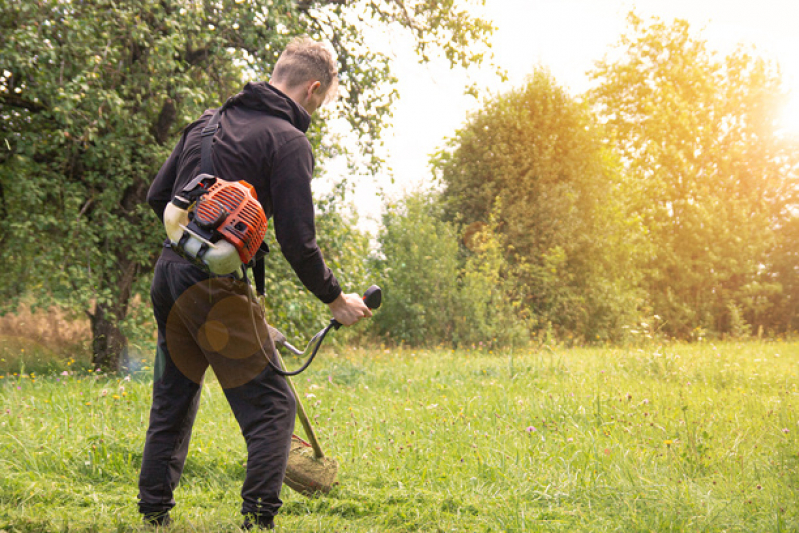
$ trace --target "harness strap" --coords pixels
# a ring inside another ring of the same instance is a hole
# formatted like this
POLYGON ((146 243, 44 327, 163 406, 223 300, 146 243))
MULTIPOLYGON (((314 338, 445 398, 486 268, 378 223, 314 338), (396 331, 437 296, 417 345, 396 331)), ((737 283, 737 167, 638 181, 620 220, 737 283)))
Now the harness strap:
MULTIPOLYGON (((224 105, 217 109, 207 124, 201 131, 201 153, 200 174, 208 174, 216 177, 212 156, 213 150, 213 140, 216 133, 220 127, 219 123, 222 111, 227 107, 224 105)), ((256 288, 256 293, 260 296, 265 295, 265 264, 263 256, 255 261, 252 270, 256 288)), ((266 248, 267 253, 269 248, 266 248)))
POLYGON ((216 110, 214 114, 206 125, 201 131, 201 158, 200 173, 216 176, 212 157, 213 149, 213 139, 215 134, 219 128, 219 121, 221 117, 222 106, 216 110))
POLYGON ((253 269, 253 275, 256 289, 256 293, 260 296, 263 296, 265 293, 265 262, 263 257, 256 260, 253 269))

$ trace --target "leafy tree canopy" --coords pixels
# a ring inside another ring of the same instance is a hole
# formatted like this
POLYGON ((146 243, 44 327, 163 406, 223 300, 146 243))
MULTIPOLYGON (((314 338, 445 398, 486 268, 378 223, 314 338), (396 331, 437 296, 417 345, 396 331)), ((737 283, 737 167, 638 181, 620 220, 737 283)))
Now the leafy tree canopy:
POLYGON ((627 220, 625 193, 616 161, 603 146, 601 129, 583 104, 566 93, 546 71, 538 70, 520 88, 487 100, 484 105, 450 141, 449 146, 436 157, 434 164, 444 188, 443 198, 450 219, 460 219, 465 225, 486 224, 498 199, 501 207, 495 229, 503 235, 506 257, 517 266, 519 284, 525 306, 543 329, 549 324, 589 338, 617 336, 636 308, 634 275, 629 275, 638 252, 636 237, 641 232, 634 220, 627 220))
POLYGON ((588 96, 609 130, 613 145, 622 159, 636 204, 635 211, 640 214, 649 233, 654 252, 645 270, 651 312, 660 316, 665 332, 686 338, 695 330, 730 331, 742 310, 748 321, 762 324, 771 299, 780 293, 786 276, 778 277, 769 265, 783 261, 773 255, 780 240, 791 232, 780 232, 796 215, 798 153, 796 144, 776 134, 777 117, 785 96, 777 67, 741 48, 723 59, 717 58, 700 38, 693 35, 686 21, 675 20, 671 25, 654 18, 649 24, 633 14, 629 15, 630 33, 622 38, 618 46, 621 53, 598 63, 591 76, 598 83, 588 96))
MULTIPOLYGON (((43 304, 51 298, 85 312, 92 321, 95 363, 112 368, 119 366, 126 342, 120 326, 128 314, 132 295, 145 294, 150 271, 160 249, 163 231, 143 203, 148 185, 172 147, 179 132, 205 108, 215 106, 240 89, 243 78, 266 79, 287 40, 302 33, 329 40, 339 55, 342 96, 334 112, 346 118, 361 140, 359 148, 373 167, 380 163, 371 150, 395 97, 389 57, 367 40, 364 27, 395 28, 412 33, 421 60, 440 52, 455 66, 480 61, 491 25, 468 14, 466 0, 362 0, 358 1, 222 0, 191 1, 173 0, 0 0, 0 245, 0 257, 7 271, 0 289, 6 308, 21 294, 33 291, 43 304)), ((318 147, 323 126, 317 120, 312 136, 318 147)), ((333 153, 342 147, 328 146, 324 153, 333 153)))

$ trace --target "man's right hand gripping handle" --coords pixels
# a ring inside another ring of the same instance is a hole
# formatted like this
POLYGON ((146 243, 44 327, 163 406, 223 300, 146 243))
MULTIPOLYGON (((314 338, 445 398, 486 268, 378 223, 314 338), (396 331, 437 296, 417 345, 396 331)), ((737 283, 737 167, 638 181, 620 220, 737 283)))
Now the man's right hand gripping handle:
POLYGON ((335 320, 341 324, 347 326, 353 325, 363 318, 372 316, 372 312, 364 302, 361 296, 355 293, 346 294, 342 293, 332 302, 328 304, 335 320))

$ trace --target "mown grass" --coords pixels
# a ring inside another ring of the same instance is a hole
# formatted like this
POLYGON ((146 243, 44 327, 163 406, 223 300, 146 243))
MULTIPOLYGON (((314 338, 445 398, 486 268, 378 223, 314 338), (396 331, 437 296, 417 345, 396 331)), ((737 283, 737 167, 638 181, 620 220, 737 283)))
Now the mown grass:
MULTIPOLYGON (((352 350, 335 355, 328 349, 297 382, 326 451, 340 461, 339 486, 326 498, 306 499, 285 488, 278 530, 331 532, 480 531, 687 531, 770 532, 799 530, 799 455, 796 403, 799 342, 653 345, 645 348, 550 349, 495 353, 472 351, 352 350)), ((131 375, 105 375, 83 370, 64 376, 75 365, 39 375, 6 370, 0 382, 0 529, 7 532, 142 531, 136 509, 136 484, 148 414, 152 372, 147 367, 131 375)), ((211 378, 206 381, 185 475, 177 492, 173 531, 237 531, 240 486, 246 457, 242 439, 219 386, 211 378)))

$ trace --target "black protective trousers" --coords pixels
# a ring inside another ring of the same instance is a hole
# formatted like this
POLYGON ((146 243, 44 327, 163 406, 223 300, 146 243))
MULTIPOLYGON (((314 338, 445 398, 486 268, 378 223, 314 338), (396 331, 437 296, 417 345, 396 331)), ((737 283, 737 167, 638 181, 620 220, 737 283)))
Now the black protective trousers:
POLYGON ((151 294, 158 331, 158 339, 152 404, 139 481, 139 510, 146 515, 168 512, 175 504, 173 493, 178 484, 187 458, 192 428, 199 405, 204 374, 209 364, 215 373, 242 432, 247 446, 247 467, 242 492, 242 513, 266 517, 275 516, 282 504, 279 497, 287 462, 296 411, 295 401, 287 382, 270 368, 256 338, 261 341, 267 354, 272 354, 274 349, 261 308, 248 294, 249 288, 245 282, 228 277, 211 277, 198 268, 179 260, 170 260, 171 251, 166 251, 156 265, 151 294), (250 306, 255 315, 255 326, 250 306))

